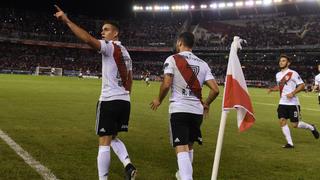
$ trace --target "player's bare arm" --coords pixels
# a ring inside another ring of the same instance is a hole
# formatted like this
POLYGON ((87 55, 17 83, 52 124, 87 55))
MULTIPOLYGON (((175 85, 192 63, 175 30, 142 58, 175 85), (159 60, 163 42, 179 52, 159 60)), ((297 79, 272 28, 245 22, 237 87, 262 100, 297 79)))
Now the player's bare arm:
POLYGON ((268 89, 268 94, 275 91, 279 91, 279 86, 275 86, 268 89))
POLYGON ((129 69, 128 75, 128 79, 127 84, 128 82, 127 86, 129 91, 129 93, 131 93, 132 85, 133 78, 131 69, 130 71, 129 69))
POLYGON ((214 101, 219 94, 219 89, 218 85, 215 80, 211 79, 213 80, 209 80, 205 82, 206 86, 208 86, 210 89, 209 94, 207 98, 204 102, 203 107, 204 105, 204 114, 205 116, 208 115, 209 111, 210 104, 214 101))
POLYGON ((152 111, 153 110, 157 110, 158 106, 159 107, 163 100, 165 98, 169 91, 173 81, 173 75, 171 74, 165 74, 164 77, 163 82, 161 84, 160 89, 159 96, 156 98, 150 103, 152 111))
POLYGON ((313 92, 317 92, 317 89, 319 92, 319 85, 314 85, 312 91, 313 92))
POLYGON ((101 45, 99 41, 88 33, 88 32, 81 28, 70 20, 67 16, 63 11, 63 10, 56 5, 55 6, 55 7, 57 11, 54 15, 56 18, 66 24, 75 35, 84 42, 90 46, 94 49, 98 51, 102 50, 101 49, 101 45))
POLYGON ((292 92, 286 95, 288 99, 289 98, 293 98, 295 95, 296 94, 304 90, 305 86, 305 84, 303 83, 301 84, 299 84, 297 88, 292 92))

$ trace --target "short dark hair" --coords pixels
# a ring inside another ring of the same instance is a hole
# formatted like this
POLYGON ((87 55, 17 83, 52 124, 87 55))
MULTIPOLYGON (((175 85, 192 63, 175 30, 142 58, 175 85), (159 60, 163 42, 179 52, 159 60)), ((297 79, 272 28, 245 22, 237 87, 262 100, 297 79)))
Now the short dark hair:
POLYGON ((120 32, 120 26, 118 21, 112 20, 106 20, 102 23, 104 24, 102 25, 109 24, 113 26, 117 29, 118 32, 120 32))
POLYGON ((182 41, 183 45, 188 47, 191 48, 193 47, 194 43, 194 38, 195 38, 193 34, 190 32, 184 32, 180 34, 178 38, 178 40, 182 41))
POLYGON ((286 58, 291 64, 292 62, 292 58, 289 56, 285 54, 281 54, 280 56, 280 60, 282 58, 286 58))

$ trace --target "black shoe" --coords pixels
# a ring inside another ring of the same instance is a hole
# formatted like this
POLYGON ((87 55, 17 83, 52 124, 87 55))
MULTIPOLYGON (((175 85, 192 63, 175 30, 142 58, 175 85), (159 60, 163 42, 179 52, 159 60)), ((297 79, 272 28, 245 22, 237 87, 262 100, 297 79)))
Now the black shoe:
POLYGON ((288 148, 294 148, 294 146, 290 144, 287 144, 281 147, 286 148, 290 149, 288 148))
POLYGON ((314 129, 312 132, 312 133, 315 138, 315 139, 319 139, 319 133, 315 126, 316 125, 312 125, 314 129))
POLYGON ((126 180, 134 180, 137 172, 136 168, 132 165, 134 164, 129 163, 125 168, 126 180))

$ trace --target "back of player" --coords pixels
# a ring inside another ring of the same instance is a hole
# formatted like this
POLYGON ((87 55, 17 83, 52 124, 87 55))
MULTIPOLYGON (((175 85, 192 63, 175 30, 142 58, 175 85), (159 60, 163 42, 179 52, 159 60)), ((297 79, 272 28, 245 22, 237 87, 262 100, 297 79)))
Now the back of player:
POLYGON ((170 99, 169 113, 185 112, 190 113, 203 115, 203 107, 197 96, 191 89, 187 83, 184 79, 182 72, 178 68, 180 61, 185 60, 188 64, 192 70, 196 77, 199 82, 200 88, 207 80, 214 79, 210 69, 207 63, 202 60, 189 51, 185 51, 179 53, 175 55, 170 56, 164 63, 164 74, 173 74, 172 92, 170 99))
POLYGON ((171 132, 170 136, 170 140, 176 151, 179 170, 176 174, 177 179, 192 179, 193 145, 194 141, 202 144, 201 126, 204 112, 208 112, 211 102, 217 97, 219 90, 217 83, 216 83, 209 67, 205 62, 197 57, 192 53, 192 49, 194 42, 194 37, 192 33, 188 32, 184 32, 178 37, 176 48, 179 53, 168 57, 164 64, 164 78, 160 88, 159 96, 152 101, 151 106, 152 110, 156 110, 167 94, 171 87, 171 93, 169 110, 170 116, 170 127, 171 132), (205 102, 202 102, 202 86, 204 83, 211 89, 205 102))

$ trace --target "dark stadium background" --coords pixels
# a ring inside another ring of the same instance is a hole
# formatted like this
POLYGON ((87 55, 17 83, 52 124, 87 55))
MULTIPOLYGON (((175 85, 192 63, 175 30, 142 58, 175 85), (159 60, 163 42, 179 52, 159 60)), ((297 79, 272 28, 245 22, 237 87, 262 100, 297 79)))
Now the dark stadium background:
MULTIPOLYGON (((65 25, 55 19, 53 4, 59 5, 73 21, 85 29, 96 38, 100 38, 101 24, 104 19, 115 19, 120 21, 121 29, 120 39, 129 52, 133 60, 133 71, 135 79, 133 85, 130 133, 121 135, 139 172, 138 180, 174 180, 177 167, 174 152, 170 147, 168 135, 168 99, 165 100, 157 112, 151 112, 149 105, 152 99, 158 95, 164 61, 172 52, 173 45, 179 32, 189 25, 191 30, 199 24, 211 34, 209 39, 202 38, 200 32, 193 52, 207 62, 220 85, 220 94, 211 106, 209 118, 203 121, 203 136, 204 146, 195 146, 194 177, 200 180, 210 179, 217 133, 220 119, 224 80, 231 42, 234 35, 238 35, 249 42, 238 54, 247 82, 257 122, 245 133, 238 133, 235 113, 231 112, 228 119, 219 172, 219 179, 244 180, 268 180, 272 179, 291 180, 319 180, 320 149, 319 140, 315 141, 311 133, 303 131, 291 131, 297 147, 290 152, 281 148, 284 142, 279 126, 276 112, 279 101, 279 93, 267 94, 267 89, 275 84, 275 74, 279 71, 278 58, 281 53, 286 53, 293 58, 292 69, 296 70, 304 80, 309 88, 314 84, 314 76, 318 73, 316 65, 320 63, 320 0, 306 0, 299 2, 284 0, 277 5, 215 10, 210 9, 181 12, 133 12, 133 6, 182 4, 189 3, 199 7, 201 3, 209 4, 217 1, 201 0, 156 1, 142 0, 131 1, 121 0, 5 0, 0 2, 0 129, 6 133, 37 160, 50 169, 59 179, 76 180, 89 180, 97 178, 96 160, 97 154, 97 137, 94 133, 96 105, 101 89, 101 80, 97 76, 101 75, 101 55, 90 49, 75 37, 65 25), (50 72, 54 68, 63 68, 63 76, 56 76, 50 72), (33 76, 38 66, 49 68, 39 74, 48 76, 33 76), (143 80, 146 74, 150 74, 151 85, 147 86, 143 80), (78 78, 80 71, 89 78, 78 78)), ((26 164, 5 142, 0 139, 0 180, 17 179, 27 179, 38 180, 42 179, 37 172, 26 164)), ((302 118, 320 128, 319 117, 318 93, 300 92, 299 96, 302 106, 302 118)), ((123 179, 123 165, 113 156, 109 179, 115 180, 123 179)), ((208 93, 208 89, 204 87, 204 98, 208 93)), ((223 2, 236 2, 235 0, 223 2)))

